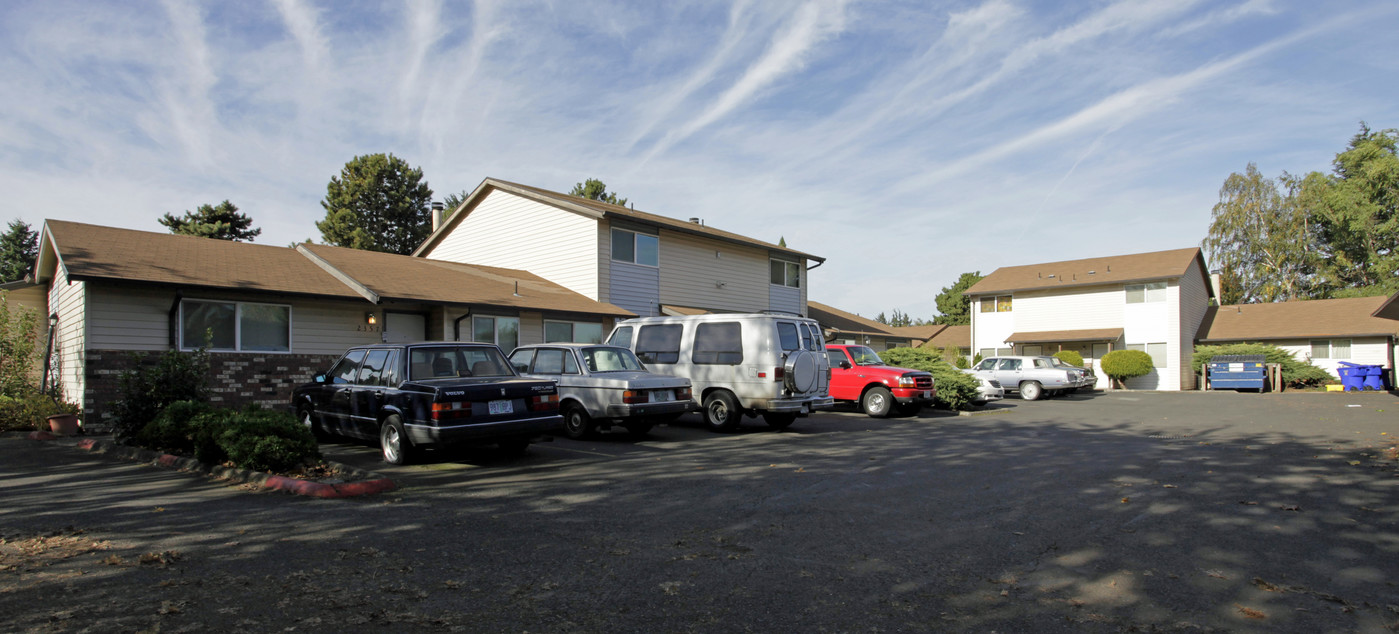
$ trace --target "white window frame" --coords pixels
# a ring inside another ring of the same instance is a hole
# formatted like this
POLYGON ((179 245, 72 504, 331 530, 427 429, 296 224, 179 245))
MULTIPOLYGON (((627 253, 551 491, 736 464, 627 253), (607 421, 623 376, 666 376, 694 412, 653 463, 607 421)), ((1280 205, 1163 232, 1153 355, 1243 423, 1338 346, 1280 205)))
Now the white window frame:
POLYGON ((1153 303, 1161 303, 1167 301, 1167 294, 1166 290, 1168 286, 1166 282, 1150 282, 1150 283, 1126 285, 1124 288, 1126 297, 1125 303, 1130 304, 1153 303), (1141 299, 1137 300, 1132 299, 1134 291, 1141 293, 1141 299))
POLYGON ((788 288, 801 288, 801 263, 799 262, 777 258, 770 258, 770 285, 788 288), (783 278, 781 284, 772 280, 772 266, 777 263, 782 264, 783 278), (795 267, 795 279, 792 279, 792 274, 795 267))
POLYGON ((1347 360, 1352 358, 1353 340, 1349 339, 1318 339, 1310 341, 1312 359, 1347 360), (1325 353, 1321 356, 1317 356, 1318 345, 1325 345, 1325 353), (1344 342, 1344 352, 1338 355, 1338 348, 1337 343, 1344 342))
POLYGON ((628 229, 613 227, 610 234, 613 246, 611 250, 611 259, 616 261, 654 268, 658 268, 660 251, 659 236, 655 234, 651 234, 628 229), (652 263, 636 261, 639 251, 638 236, 645 236, 656 241, 656 262, 652 263), (632 249, 632 258, 628 260, 619 258, 615 246, 620 234, 626 234, 631 237, 632 249))
POLYGON ((1169 361, 1168 354, 1169 350, 1166 342, 1148 342, 1150 343, 1127 344, 1125 349, 1142 351, 1147 353, 1152 359, 1154 368, 1159 369, 1169 368, 1169 361), (1154 347, 1159 352, 1153 352, 1154 347))
POLYGON ((199 347, 185 346, 185 306, 189 303, 218 304, 230 304, 235 306, 234 317, 234 348, 207 348, 211 351, 256 354, 291 354, 295 348, 293 336, 294 332, 294 312, 291 305, 261 302, 245 302, 233 300, 227 300, 192 298, 181 298, 178 318, 177 347, 181 350, 194 350, 199 347), (286 350, 243 350, 242 345, 243 306, 263 306, 283 308, 287 311, 287 339, 288 345, 286 350))
POLYGON ((513 351, 515 347, 522 345, 521 341, 520 320, 519 316, 495 315, 473 315, 471 335, 473 342, 494 344, 501 348, 504 353, 508 356, 513 351), (515 325, 516 339, 515 346, 509 350, 505 350, 499 343, 502 321, 512 321, 515 325), (476 338, 477 328, 476 329, 477 320, 488 319, 493 320, 492 327, 492 341, 481 341, 476 338))
POLYGON ((605 334, 602 329, 602 324, 598 322, 575 321, 563 320, 545 319, 543 329, 544 343, 573 342, 577 342, 576 337, 577 325, 584 325, 597 326, 599 329, 599 341, 586 343, 601 343, 605 334), (548 336, 549 328, 551 324, 557 325, 562 324, 569 326, 570 334, 570 338, 566 340, 549 340, 548 336))

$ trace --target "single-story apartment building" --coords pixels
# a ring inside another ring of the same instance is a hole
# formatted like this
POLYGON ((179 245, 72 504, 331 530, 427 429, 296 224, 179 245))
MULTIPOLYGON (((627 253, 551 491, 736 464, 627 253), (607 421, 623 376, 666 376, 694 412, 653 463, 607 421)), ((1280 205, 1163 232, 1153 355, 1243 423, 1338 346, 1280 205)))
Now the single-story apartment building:
POLYGON ((911 347, 914 341, 910 337, 896 332, 891 326, 817 302, 808 300, 807 305, 809 316, 821 325, 827 343, 856 344, 865 345, 876 351, 880 351, 897 347, 911 347))
POLYGON ((1399 321, 1376 316, 1393 298, 1379 296, 1219 306, 1209 306, 1196 338, 1197 343, 1215 345, 1250 342, 1268 343, 1289 351, 1297 360, 1306 361, 1335 375, 1342 362, 1346 362, 1395 368, 1396 340, 1399 336, 1399 321))

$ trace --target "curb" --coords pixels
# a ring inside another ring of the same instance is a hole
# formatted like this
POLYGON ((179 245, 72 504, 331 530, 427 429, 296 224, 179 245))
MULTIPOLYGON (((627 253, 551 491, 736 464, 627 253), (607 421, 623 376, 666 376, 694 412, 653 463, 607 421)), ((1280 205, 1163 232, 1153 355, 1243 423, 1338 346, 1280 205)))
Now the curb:
MULTIPOLYGON (((361 479, 353 482, 333 483, 315 482, 238 468, 207 464, 193 458, 183 457, 91 439, 81 439, 74 444, 79 449, 178 470, 208 474, 223 480, 259 485, 263 488, 317 498, 342 498, 363 496, 390 491, 397 488, 397 484, 387 477, 339 463, 328 461, 337 471, 361 479)), ((32 432, 26 437, 31 440, 50 441, 60 438, 49 432, 32 432)))

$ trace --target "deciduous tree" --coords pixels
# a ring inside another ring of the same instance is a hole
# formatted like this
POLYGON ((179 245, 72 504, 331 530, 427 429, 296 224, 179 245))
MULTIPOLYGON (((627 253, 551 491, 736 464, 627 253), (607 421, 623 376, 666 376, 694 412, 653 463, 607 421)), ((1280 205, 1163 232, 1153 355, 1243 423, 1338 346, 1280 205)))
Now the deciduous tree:
POLYGON ((188 211, 180 218, 167 213, 159 220, 160 224, 167 227, 172 234, 188 235, 233 241, 251 241, 261 233, 261 228, 252 227, 252 218, 240 212, 228 199, 217 205, 202 205, 192 212, 188 211))
POLYGON ((375 251, 410 254, 431 232, 431 205, 432 191, 423 178, 423 171, 390 154, 380 153, 355 157, 344 166, 339 176, 332 178, 327 187, 326 198, 320 203, 326 212, 325 218, 316 223, 326 244, 375 251))
POLYGON ((1297 191, 1302 180, 1285 174, 1277 180, 1263 176, 1255 164, 1249 163, 1244 174, 1232 173, 1220 189, 1220 201, 1213 208, 1211 225, 1202 245, 1211 266, 1220 271, 1222 284, 1221 304, 1271 302, 1310 297, 1313 293, 1313 275, 1316 263, 1317 229, 1310 214, 1298 203, 1297 191))
POLYGON ((1373 131, 1362 122, 1360 131, 1351 139, 1348 149, 1336 155, 1331 176, 1313 172, 1305 178, 1301 192, 1302 205, 1316 216, 1322 254, 1319 274, 1330 295, 1344 294, 1348 290, 1360 295, 1387 294, 1399 289, 1399 157, 1396 153, 1399 131, 1393 130, 1373 131))

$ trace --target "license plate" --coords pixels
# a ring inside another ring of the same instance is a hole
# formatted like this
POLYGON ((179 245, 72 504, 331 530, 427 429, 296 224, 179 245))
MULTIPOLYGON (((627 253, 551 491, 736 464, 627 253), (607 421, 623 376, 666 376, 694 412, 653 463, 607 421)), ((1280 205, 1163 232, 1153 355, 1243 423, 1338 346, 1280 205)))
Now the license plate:
POLYGON ((488 402, 488 413, 492 415, 503 414, 513 414, 513 402, 510 400, 493 400, 488 402))
POLYGON ((930 391, 923 391, 921 396, 925 399, 931 399, 933 393, 930 391))
POLYGON ((663 402, 669 402, 675 400, 674 394, 673 390, 651 390, 649 394, 649 401, 654 403, 663 402))

